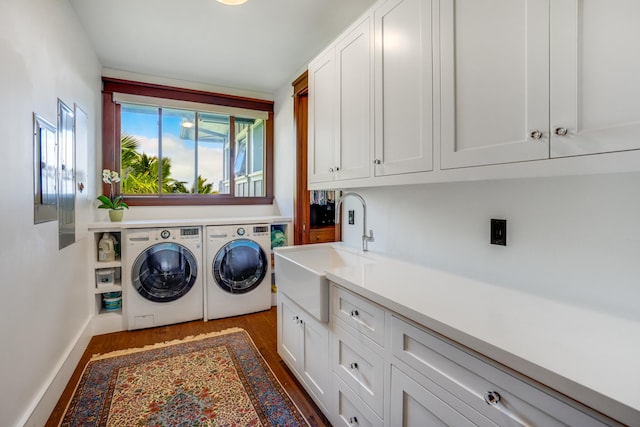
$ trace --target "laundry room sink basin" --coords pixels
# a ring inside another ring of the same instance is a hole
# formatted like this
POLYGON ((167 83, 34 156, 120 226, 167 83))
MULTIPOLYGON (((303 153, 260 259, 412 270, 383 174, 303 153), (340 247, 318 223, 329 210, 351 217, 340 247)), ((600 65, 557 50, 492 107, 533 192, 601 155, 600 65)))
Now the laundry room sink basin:
POLYGON ((329 317, 329 286, 326 271, 334 268, 345 267, 355 267, 377 262, 361 253, 332 243, 283 247, 274 249, 275 253, 275 275, 278 291, 284 293, 302 308, 322 322, 327 322, 329 317))

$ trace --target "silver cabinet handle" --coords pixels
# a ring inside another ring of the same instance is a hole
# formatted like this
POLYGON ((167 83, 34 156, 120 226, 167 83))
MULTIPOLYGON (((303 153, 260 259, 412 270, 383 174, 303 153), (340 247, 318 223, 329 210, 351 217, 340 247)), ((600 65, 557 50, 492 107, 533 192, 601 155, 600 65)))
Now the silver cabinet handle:
POLYGON ((536 140, 540 140, 543 136, 543 134, 542 132, 538 130, 533 130, 530 135, 532 139, 536 140))
POLYGON ((382 163, 380 159, 374 159, 373 163, 376 165, 380 165, 382 163))
POLYGON ((359 423, 358 422, 358 421, 357 417, 354 416, 349 418, 349 422, 351 425, 359 423))
POLYGON ((568 133, 568 129, 563 127, 560 127, 555 129, 555 134, 559 136, 566 136, 568 133))
POLYGON ((357 317, 359 314, 358 310, 352 310, 350 313, 351 317, 357 317))
POLYGON ((498 405, 500 401, 500 394, 496 391, 487 391, 484 396, 484 399, 487 404, 494 406, 498 405))
POLYGON ((356 362, 351 362, 349 366, 351 370, 359 369, 358 368, 358 363, 356 362))

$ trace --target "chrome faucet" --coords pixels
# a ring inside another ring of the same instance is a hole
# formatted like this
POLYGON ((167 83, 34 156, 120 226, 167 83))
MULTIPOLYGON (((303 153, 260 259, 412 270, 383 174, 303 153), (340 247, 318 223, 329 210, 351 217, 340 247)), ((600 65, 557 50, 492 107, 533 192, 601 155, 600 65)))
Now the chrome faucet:
POLYGON ((345 192, 342 196, 338 201, 335 212, 335 224, 340 224, 340 208, 342 203, 344 199, 351 196, 357 198, 361 203, 363 207, 363 220, 362 243, 362 251, 368 251, 368 242, 374 242, 373 230, 369 230, 369 235, 367 235, 366 228, 367 230, 366 222, 367 214, 367 210, 366 203, 362 197, 362 196, 354 192, 345 192))

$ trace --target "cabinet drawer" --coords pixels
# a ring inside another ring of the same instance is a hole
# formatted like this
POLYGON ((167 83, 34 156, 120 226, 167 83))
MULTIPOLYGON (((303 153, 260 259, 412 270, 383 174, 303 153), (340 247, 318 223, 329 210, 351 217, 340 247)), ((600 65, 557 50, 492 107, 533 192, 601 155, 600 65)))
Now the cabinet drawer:
POLYGON ((392 321, 391 343, 393 356, 433 381, 500 426, 563 426, 567 425, 584 427, 609 425, 610 420, 600 420, 587 408, 577 403, 561 397, 549 390, 545 391, 543 386, 535 386, 485 361, 422 329, 393 316, 392 321), (486 402, 491 396, 499 398, 495 405, 486 402))
POLYGON ((333 355, 333 370, 355 393, 361 399, 379 416, 383 418, 383 382, 384 366, 382 356, 377 352, 374 344, 364 340, 359 340, 340 327, 336 325, 334 330, 333 355))
POLYGON ((366 336, 381 346, 384 346, 384 310, 378 306, 340 287, 332 285, 332 312, 333 316, 343 321, 350 328, 366 336))
POLYGON ((335 373, 333 376, 333 391, 332 395, 333 403, 333 411, 334 418, 332 421, 334 426, 338 426, 351 427, 355 426, 362 427, 383 427, 383 422, 335 373))
POLYGON ((310 239, 309 243, 314 243, 335 242, 335 229, 334 225, 329 227, 311 228, 309 232, 310 234, 310 239))
POLYGON ((470 427, 474 426, 489 427, 498 427, 493 422, 480 414, 433 382, 424 379, 420 381, 413 375, 409 376, 395 366, 391 366, 390 411, 389 417, 391 426, 419 427, 428 426, 443 426, 470 427))

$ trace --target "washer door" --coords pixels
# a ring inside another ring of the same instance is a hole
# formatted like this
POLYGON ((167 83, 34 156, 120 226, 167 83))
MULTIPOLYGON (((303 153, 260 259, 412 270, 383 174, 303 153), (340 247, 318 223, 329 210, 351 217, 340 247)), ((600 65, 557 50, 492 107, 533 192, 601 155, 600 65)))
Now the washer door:
POLYGON ((168 302, 176 300, 185 295, 193 286, 197 276, 197 267, 196 260, 192 252, 182 245, 175 243, 160 243, 150 247, 137 257, 132 269, 132 284, 139 294, 148 300, 156 302, 168 302))
POLYGON ((212 273, 215 280, 219 287, 228 293, 237 294, 241 294, 249 292, 259 286, 267 274, 268 266, 267 255, 257 242, 246 239, 237 239, 226 244, 219 250, 213 260, 212 267, 212 273))

